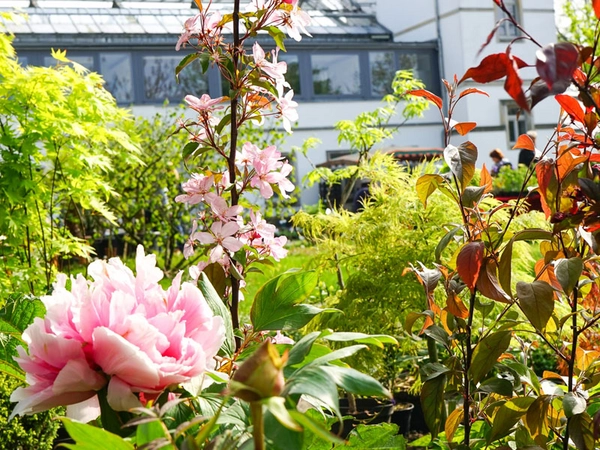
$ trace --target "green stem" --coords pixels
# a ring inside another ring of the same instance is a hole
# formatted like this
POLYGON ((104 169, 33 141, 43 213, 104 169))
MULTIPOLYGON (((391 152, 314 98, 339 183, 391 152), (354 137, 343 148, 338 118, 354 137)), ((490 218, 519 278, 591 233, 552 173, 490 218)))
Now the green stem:
POLYGON ((254 450, 265 450, 264 435, 264 420, 262 404, 261 402, 251 402, 250 405, 253 428, 254 450))

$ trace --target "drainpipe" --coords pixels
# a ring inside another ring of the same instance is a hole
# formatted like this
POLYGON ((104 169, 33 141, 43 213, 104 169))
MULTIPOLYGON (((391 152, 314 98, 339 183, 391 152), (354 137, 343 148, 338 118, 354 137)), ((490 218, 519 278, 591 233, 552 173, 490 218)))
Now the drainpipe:
MULTIPOLYGON (((438 62, 440 73, 441 78, 447 79, 445 75, 444 56, 442 40, 441 33, 441 22, 439 6, 439 0, 434 0, 435 4, 435 10, 436 32, 437 36, 438 56, 438 62)), ((444 104, 444 113, 447 114, 447 106, 448 105, 444 104)), ((450 82, 453 80, 449 80, 450 82)))

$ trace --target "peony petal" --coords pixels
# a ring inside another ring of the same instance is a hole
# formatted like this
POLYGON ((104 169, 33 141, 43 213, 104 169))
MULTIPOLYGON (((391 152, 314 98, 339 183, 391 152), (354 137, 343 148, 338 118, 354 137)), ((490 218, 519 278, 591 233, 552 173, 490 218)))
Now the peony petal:
POLYGON ((120 377, 132 385, 151 389, 155 388, 159 381, 159 377, 157 367, 145 353, 122 337, 107 328, 104 327, 95 329, 93 335, 94 357, 95 362, 99 365, 106 374, 120 377))
POLYGON ((111 408, 116 411, 127 411, 133 408, 140 407, 142 405, 138 398, 133 393, 130 385, 126 383, 118 377, 112 377, 108 385, 107 400, 111 408))
POLYGON ((97 394, 96 395, 82 402, 67 406, 66 415, 73 420, 83 423, 87 423, 92 421, 98 418, 101 414, 99 402, 97 394))

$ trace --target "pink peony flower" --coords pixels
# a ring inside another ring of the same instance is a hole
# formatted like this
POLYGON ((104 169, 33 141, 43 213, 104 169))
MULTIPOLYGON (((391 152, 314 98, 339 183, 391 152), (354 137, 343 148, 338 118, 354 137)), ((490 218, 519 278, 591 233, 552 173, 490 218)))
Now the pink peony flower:
POLYGON ((224 340, 224 325, 221 317, 215 317, 198 288, 190 283, 181 283, 181 272, 176 276, 167 292, 158 284, 164 274, 155 266, 156 260, 154 255, 145 256, 143 246, 138 246, 136 260, 137 276, 116 257, 108 261, 94 261, 88 268, 93 279, 90 283, 81 275, 71 279, 71 290, 66 289, 66 275, 59 276, 52 294, 42 298, 47 310, 45 318, 38 318, 24 331, 23 338, 29 347, 28 354, 22 347, 18 348, 19 357, 15 359, 27 374, 28 386, 19 388, 12 394, 11 400, 18 403, 11 415, 34 413, 60 405, 72 405, 92 399, 98 391, 108 384, 107 402, 114 410, 126 410, 140 405, 139 393, 154 395, 168 387, 185 382, 215 367, 214 357, 224 340))

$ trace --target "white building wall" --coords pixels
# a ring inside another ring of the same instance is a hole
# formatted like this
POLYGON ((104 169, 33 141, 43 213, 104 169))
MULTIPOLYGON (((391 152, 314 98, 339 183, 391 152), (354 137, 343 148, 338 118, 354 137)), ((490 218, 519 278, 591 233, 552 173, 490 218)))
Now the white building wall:
MULTIPOLYGON (((404 42, 436 40, 438 26, 441 34, 442 76, 451 81, 455 73, 460 79, 469 67, 477 66, 484 57, 490 54, 504 52, 510 40, 503 40, 496 35, 479 56, 478 52, 496 23, 496 7, 491 0, 425 0, 410 5, 408 1, 388 0, 378 0, 378 19, 392 31, 395 40, 404 42), (439 25, 436 20, 436 2, 439 13, 439 25)), ((479 149, 478 165, 491 164, 488 154, 494 148, 500 148, 515 165, 518 159, 518 152, 509 150, 502 104, 511 99, 503 90, 503 80, 482 85, 467 80, 462 87, 477 87, 489 93, 490 97, 475 95, 467 97, 465 103, 457 111, 454 118, 460 121, 473 121, 478 123, 478 128, 464 137, 453 137, 453 142, 458 143, 465 138, 473 141, 479 149)), ((542 46, 556 41, 556 35, 553 0, 520 0, 521 24, 542 46)), ((533 109, 531 118, 533 127, 538 133, 537 148, 543 148, 552 134, 552 129, 557 121, 560 109, 557 103, 551 98, 543 101, 533 109)), ((512 44, 512 53, 531 64, 535 64, 535 53, 538 47, 530 41, 521 40, 512 44)), ((521 72, 525 90, 537 75, 535 68, 525 68, 521 72)))

